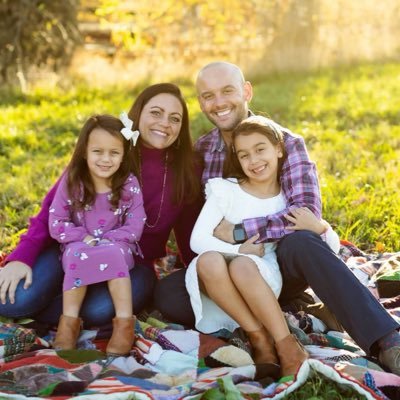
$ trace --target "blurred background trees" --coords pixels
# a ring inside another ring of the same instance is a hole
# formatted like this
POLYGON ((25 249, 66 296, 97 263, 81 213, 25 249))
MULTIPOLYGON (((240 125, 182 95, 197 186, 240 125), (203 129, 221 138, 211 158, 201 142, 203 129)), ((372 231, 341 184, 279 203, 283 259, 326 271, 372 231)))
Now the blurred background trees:
POLYGON ((125 80, 180 77, 192 78, 196 70, 205 63, 217 59, 225 59, 239 64, 248 73, 258 75, 273 71, 294 70, 306 70, 367 60, 398 59, 400 54, 400 0, 363 1, 353 0, 257 0, 133 0, 66 0, 61 2, 48 0, 0 0, 0 83, 19 82, 21 87, 48 72, 63 70, 61 77, 72 76, 102 84, 125 80))
POLYGON ((56 71, 69 62, 76 44, 79 43, 80 37, 77 26, 77 14, 79 2, 75 0, 54 1, 50 0, 0 0, 0 74, 2 83, 13 83, 18 82, 22 89, 26 91, 26 83, 27 75, 30 69, 44 67, 56 71))

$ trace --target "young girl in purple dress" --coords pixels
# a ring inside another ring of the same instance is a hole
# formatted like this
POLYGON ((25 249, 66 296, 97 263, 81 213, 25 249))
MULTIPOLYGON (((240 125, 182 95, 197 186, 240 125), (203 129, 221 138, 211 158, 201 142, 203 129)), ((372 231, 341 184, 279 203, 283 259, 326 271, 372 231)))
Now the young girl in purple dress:
POLYGON ((75 348, 81 325, 80 310, 85 297, 88 285, 106 281, 115 309, 115 317, 113 321, 113 333, 106 349, 108 355, 123 355, 128 354, 134 341, 134 331, 135 319, 133 315, 131 285, 129 271, 134 265, 134 255, 142 255, 138 242, 141 237, 146 217, 143 205, 142 193, 137 178, 131 173, 132 157, 131 146, 139 132, 132 132, 126 116, 124 122, 110 115, 96 115, 89 118, 81 130, 73 155, 66 172, 62 177, 49 211, 49 227, 50 235, 61 244, 62 256, 62 266, 65 274, 63 284, 63 312, 59 321, 54 347, 63 350, 75 348))

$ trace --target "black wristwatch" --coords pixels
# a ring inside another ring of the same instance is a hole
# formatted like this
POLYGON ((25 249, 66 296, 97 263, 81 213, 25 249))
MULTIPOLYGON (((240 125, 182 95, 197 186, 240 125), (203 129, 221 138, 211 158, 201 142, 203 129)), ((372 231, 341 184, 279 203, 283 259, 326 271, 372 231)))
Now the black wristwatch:
POLYGON ((234 226, 233 233, 233 237, 236 243, 242 243, 246 241, 247 239, 246 231, 245 230, 242 223, 238 224, 235 224, 234 226))

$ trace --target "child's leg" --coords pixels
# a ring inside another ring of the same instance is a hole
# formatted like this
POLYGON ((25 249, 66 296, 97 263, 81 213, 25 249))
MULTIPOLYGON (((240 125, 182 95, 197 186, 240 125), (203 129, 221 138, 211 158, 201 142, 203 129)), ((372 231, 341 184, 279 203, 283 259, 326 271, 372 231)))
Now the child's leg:
POLYGON ((70 350, 75 348, 77 340, 78 339, 81 327, 81 319, 79 318, 79 314, 82 303, 86 293, 87 286, 81 287, 69 290, 63 292, 63 313, 60 318, 55 339, 53 345, 54 348, 60 350, 70 350))
POLYGON ((84 299, 87 291, 87 286, 83 286, 69 290, 63 291, 63 315, 74 317, 78 317, 84 299))
POLYGON ((115 310, 115 316, 118 317, 125 318, 132 317, 133 312, 131 282, 129 277, 125 278, 119 278, 108 281, 108 286, 113 302, 115 310))
MULTIPOLYGON (((261 276, 255 263, 246 256, 234 258, 229 267, 232 280, 236 286, 253 313, 260 321, 273 338, 281 366, 281 374, 284 376, 295 374, 300 366, 309 356, 300 343, 291 335, 282 311, 274 294, 269 286, 261 276)), ((256 345, 257 355, 260 359, 270 357, 270 341, 261 338, 263 335, 259 332, 248 332, 250 340, 253 338, 254 344, 256 345), (265 348, 268 348, 267 354, 265 355, 265 348)))
POLYGON ((132 296, 131 283, 130 278, 119 278, 108 281, 108 285, 115 309, 115 317, 113 320, 113 332, 106 349, 107 354, 111 356, 121 356, 129 354, 130 351, 135 340, 135 325, 136 319, 133 315, 132 296))
MULTIPOLYGON (((208 252, 201 255, 197 262, 197 271, 208 296, 228 314, 246 331, 253 349, 252 355, 255 364, 258 364, 258 369, 257 376, 270 376, 274 378, 278 378, 279 372, 278 359, 276 353, 273 339, 264 328, 258 319, 248 306, 231 278, 231 267, 239 257, 234 258, 228 266, 223 256, 216 252, 208 252)), ((254 290, 251 286, 249 290, 254 290)))
POLYGON ((248 257, 243 256, 235 258, 230 264, 229 267, 230 276, 236 287, 253 313, 267 330, 273 337, 276 342, 286 337, 290 333, 285 319, 278 302, 274 294, 269 286, 264 280, 259 272, 255 262, 248 257))
POLYGON ((206 294, 221 308, 230 316, 244 329, 248 331, 257 330, 262 326, 253 314, 232 281, 227 264, 223 256, 217 252, 211 251, 202 254, 198 259, 197 264, 197 271, 200 282, 200 288, 206 294))

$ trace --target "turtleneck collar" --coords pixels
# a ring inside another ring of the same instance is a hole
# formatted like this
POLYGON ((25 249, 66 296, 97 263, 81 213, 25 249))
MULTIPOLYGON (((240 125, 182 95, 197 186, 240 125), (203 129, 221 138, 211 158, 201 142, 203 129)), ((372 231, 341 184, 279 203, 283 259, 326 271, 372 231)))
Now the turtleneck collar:
POLYGON ((147 160, 150 159, 157 159, 164 158, 168 148, 163 149, 159 149, 146 147, 141 144, 140 145, 140 150, 142 158, 147 160))

